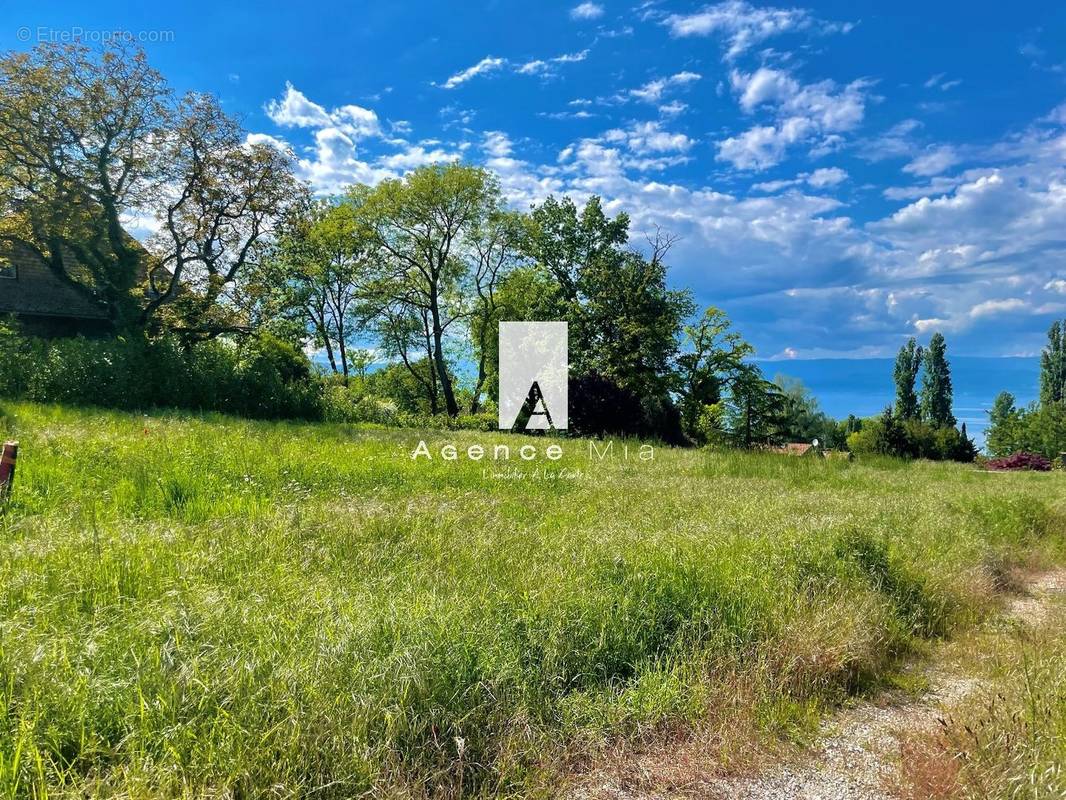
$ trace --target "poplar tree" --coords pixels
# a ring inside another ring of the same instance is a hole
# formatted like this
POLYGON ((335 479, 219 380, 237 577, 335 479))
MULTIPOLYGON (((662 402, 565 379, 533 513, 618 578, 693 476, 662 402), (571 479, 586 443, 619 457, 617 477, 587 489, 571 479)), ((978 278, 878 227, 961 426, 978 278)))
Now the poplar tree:
POLYGON ((924 353, 924 369, 920 401, 922 418, 933 427, 953 427, 956 421, 952 413, 952 404, 953 392, 949 366, 946 356, 946 342, 944 336, 938 332, 933 335, 924 353))
POLYGON ((900 350, 897 356, 894 371, 894 378, 896 386, 895 413, 900 420, 916 419, 919 417, 919 403, 915 388, 917 377, 923 360, 923 348, 916 343, 915 339, 911 338, 900 350))
POLYGON ((1040 401, 1043 406, 1062 402, 1066 397, 1066 320, 1053 322, 1048 331, 1048 344, 1042 353, 1041 360, 1040 401))

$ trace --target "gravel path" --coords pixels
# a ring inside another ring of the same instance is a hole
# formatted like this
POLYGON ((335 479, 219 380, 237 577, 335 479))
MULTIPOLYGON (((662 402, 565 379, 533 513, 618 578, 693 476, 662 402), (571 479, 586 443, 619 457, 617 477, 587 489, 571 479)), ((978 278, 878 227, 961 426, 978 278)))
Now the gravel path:
MULTIPOLYGON (((799 762, 779 764, 753 777, 691 777, 686 781, 667 790, 647 791, 633 787, 633 782, 608 778, 594 781, 599 785, 585 787, 573 797, 583 800, 679 800, 683 798, 704 798, 716 800, 892 800, 886 788, 895 784, 899 775, 900 734, 932 730, 949 708, 982 687, 974 678, 931 667, 926 672, 930 690, 919 699, 891 693, 881 697, 877 703, 865 702, 837 714, 823 724, 820 744, 799 762)), ((1035 576, 1026 595, 1015 598, 1008 607, 1008 616, 1023 624, 1035 625, 1043 621, 1048 614, 1049 595, 1066 591, 1066 568, 1035 576)), ((646 774, 655 767, 643 764, 638 771, 646 774)))

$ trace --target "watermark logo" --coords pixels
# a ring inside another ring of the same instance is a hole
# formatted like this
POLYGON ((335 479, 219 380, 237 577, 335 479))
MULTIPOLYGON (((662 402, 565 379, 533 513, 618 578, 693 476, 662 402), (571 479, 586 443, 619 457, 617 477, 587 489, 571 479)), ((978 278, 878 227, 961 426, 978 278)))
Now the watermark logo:
POLYGON ((46 26, 33 27, 23 26, 16 30, 16 38, 21 42, 54 43, 65 44, 69 43, 102 44, 117 42, 148 44, 161 43, 174 43, 176 33, 172 30, 150 30, 96 29, 77 26, 69 28, 53 28, 46 26))
POLYGON ((568 330, 566 322, 499 322, 499 428, 503 430, 566 430, 568 426, 568 330))

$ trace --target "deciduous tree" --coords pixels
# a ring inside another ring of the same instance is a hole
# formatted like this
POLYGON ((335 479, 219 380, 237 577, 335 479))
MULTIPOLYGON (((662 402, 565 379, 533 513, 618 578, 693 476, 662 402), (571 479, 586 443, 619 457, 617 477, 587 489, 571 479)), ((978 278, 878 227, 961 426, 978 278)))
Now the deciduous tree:
POLYGON ((266 144, 247 144, 239 126, 210 95, 190 94, 177 100, 161 75, 149 66, 144 53, 118 38, 97 51, 79 44, 62 45, 42 44, 29 53, 9 53, 0 57, 0 169, 8 190, 0 193, 0 238, 32 252, 57 279, 105 309, 115 329, 146 327, 161 319, 179 329, 186 338, 205 338, 242 327, 232 291, 239 275, 257 259, 277 220, 301 189, 292 176, 290 156, 266 144), (126 232, 122 222, 129 217, 154 217, 161 228, 150 253, 126 232))
POLYGON ((144 267, 144 250, 123 229, 122 218, 147 207, 164 178, 165 161, 159 157, 173 125, 173 99, 163 77, 150 67, 144 54, 117 40, 98 54, 81 44, 58 46, 43 43, 30 52, 10 52, 0 57, 0 169, 9 185, 0 197, 1 237, 32 252, 57 279, 105 309, 116 328, 131 325, 139 313, 133 292, 144 267))
POLYGON ((400 180, 386 180, 373 189, 363 189, 361 217, 376 244, 390 260, 390 277, 380 283, 379 292, 389 303, 409 309, 399 315, 409 321, 412 316, 424 321, 430 342, 431 360, 447 413, 452 416, 458 415, 459 407, 445 352, 446 337, 450 327, 469 318, 473 265, 469 237, 499 206, 499 192, 495 177, 481 168, 453 164, 427 166, 416 169, 400 180))

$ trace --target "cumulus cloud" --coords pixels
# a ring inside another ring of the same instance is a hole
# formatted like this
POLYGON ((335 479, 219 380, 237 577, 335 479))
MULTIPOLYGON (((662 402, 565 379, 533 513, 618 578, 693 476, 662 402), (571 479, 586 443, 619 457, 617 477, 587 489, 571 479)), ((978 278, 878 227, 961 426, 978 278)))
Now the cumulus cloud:
POLYGON ((770 38, 791 32, 812 30, 825 33, 850 31, 853 26, 849 23, 840 24, 819 22, 807 10, 795 8, 790 9, 769 7, 759 8, 741 0, 728 0, 714 5, 706 6, 699 11, 689 14, 671 14, 665 18, 664 23, 674 37, 684 37, 722 35, 728 45, 725 55, 726 60, 734 59, 746 51, 770 38))
POLYGON ((822 188, 836 185, 848 179, 848 174, 845 170, 835 167, 829 168, 821 168, 814 171, 806 177, 807 183, 816 188, 822 188))
POLYGON ((602 5, 594 2, 583 2, 571 9, 570 14, 571 18, 579 20, 590 20, 602 17, 604 13, 604 9, 602 5))
POLYGON ((786 71, 763 67, 751 73, 732 70, 730 82, 742 110, 750 115, 763 107, 768 107, 777 120, 772 124, 756 125, 738 135, 726 138, 718 143, 718 158, 744 170, 763 170, 780 163, 791 146, 801 143, 810 143, 854 129, 864 118, 866 81, 858 80, 840 88, 830 79, 811 84, 803 84, 786 71))
MULTIPOLYGON (((300 149, 294 148, 282 138, 259 132, 249 134, 246 141, 251 144, 267 144, 283 151, 297 153, 295 165, 298 176, 310 183, 315 191, 322 194, 333 194, 353 183, 374 184, 425 164, 451 161, 461 157, 461 148, 449 149, 427 141, 415 145, 384 133, 378 115, 373 110, 354 105, 344 105, 329 109, 311 100, 289 82, 281 98, 269 101, 264 108, 269 118, 280 127, 306 130, 311 133, 312 145, 300 149), (371 141, 392 150, 369 159, 359 151, 371 141)), ((392 134, 411 132, 409 123, 401 121, 390 125, 392 134)))
POLYGON ((1031 305, 1019 298, 1006 298, 981 301, 968 308, 963 307, 956 313, 951 313, 943 317, 915 318, 912 322, 915 331, 922 334, 937 332, 945 333, 963 331, 985 318, 995 317, 1032 311, 1031 305))
POLYGON ((801 173, 794 178, 756 183, 751 186, 754 191, 774 193, 785 189, 800 186, 805 184, 816 189, 822 189, 835 186, 847 180, 849 176, 845 170, 835 167, 821 168, 809 173, 801 173))
POLYGON ((641 122, 633 124, 628 130, 621 130, 615 129, 607 132, 604 136, 605 140, 611 142, 624 142, 629 149, 639 155, 645 155, 653 153, 684 152, 690 149, 694 142, 686 134, 675 132, 669 132, 663 129, 659 122, 641 122))
POLYGON ((291 152, 291 148, 289 144, 282 139, 267 134, 259 133, 249 133, 246 137, 246 144, 251 145, 267 145, 283 152, 291 152))
POLYGON ((926 177, 936 175, 959 163, 961 159, 953 146, 940 146, 931 149, 914 159, 903 167, 903 171, 914 175, 926 177))
POLYGON ((1049 281, 1044 285, 1044 289, 1050 291, 1060 294, 1066 294, 1066 279, 1059 278, 1049 281))
POLYGON ((285 93, 280 100, 271 100, 265 106, 265 112, 271 120, 281 127, 314 128, 334 127, 356 140, 381 134, 380 122, 374 111, 355 105, 344 105, 327 112, 324 107, 311 101, 291 84, 287 81, 285 93))
MULTIPOLYGON (((795 342, 794 355, 869 353, 870 341, 892 351, 903 336, 936 330, 953 331, 952 348, 964 353, 968 336, 980 341, 982 326, 994 324, 1003 352, 1040 347, 1033 337, 1066 303, 1066 279, 1058 265, 1066 262, 1066 133, 1054 117, 987 147, 964 149, 967 164, 984 164, 949 176, 930 172, 932 163, 905 172, 923 179, 921 186, 885 189, 884 196, 899 203, 883 218, 864 224, 851 218, 851 207, 832 195, 852 177, 836 165, 790 172, 785 180, 756 183, 751 193, 724 189, 717 179, 676 181, 667 170, 697 156, 701 149, 691 130, 665 110, 668 80, 650 113, 657 118, 605 125, 599 134, 574 140, 549 164, 520 157, 525 141, 503 130, 463 131, 459 143, 425 138, 414 145, 379 134, 369 135, 377 115, 329 108, 292 89, 268 106, 274 122, 314 141, 299 149, 298 171, 321 193, 330 193, 353 181, 376 182, 421 164, 450 160, 462 154, 496 171, 508 201, 520 209, 551 194, 568 194, 580 203, 595 193, 603 197, 608 213, 628 212, 637 246, 641 232, 660 225, 682 238, 672 252, 673 283, 692 286, 701 300, 721 301, 756 344, 785 357, 782 344, 795 342)), ((863 90, 826 82, 804 83, 791 71, 766 67, 729 76, 741 112, 769 117, 734 139, 766 129, 766 151, 754 163, 773 163, 795 145, 830 148, 862 120, 863 90)), ((873 139, 856 142, 854 152, 868 158, 898 158, 908 166, 939 150, 920 141, 921 123, 907 119, 873 139)), ((287 149, 288 143, 276 134, 261 133, 248 140, 287 149)), ((587 112, 594 102, 577 97, 566 113, 587 112)))
POLYGON ((946 73, 941 72, 933 75, 923 83, 924 88, 931 89, 937 88, 943 91, 947 91, 963 83, 962 79, 953 79, 945 81, 946 73))
POLYGON ((867 161, 876 162, 892 158, 909 158, 916 154, 920 147, 915 137, 917 132, 924 126, 919 120, 908 118, 893 125, 881 134, 858 143, 857 154, 867 161))
POLYGON ((484 138, 482 148, 489 157, 505 157, 511 155, 513 148, 512 143, 509 137, 506 133, 499 131, 489 131, 484 134, 484 138))

